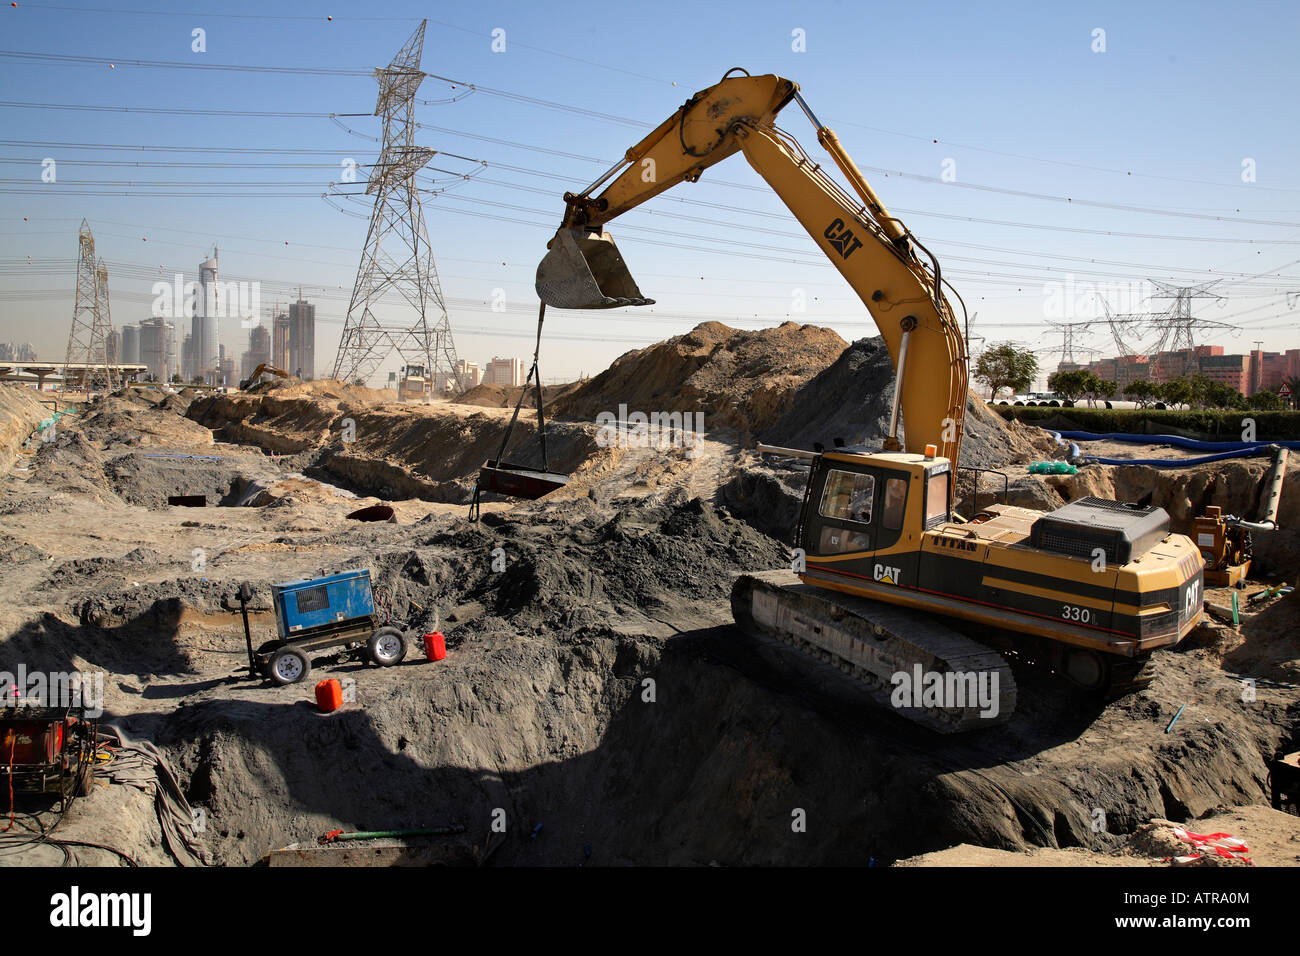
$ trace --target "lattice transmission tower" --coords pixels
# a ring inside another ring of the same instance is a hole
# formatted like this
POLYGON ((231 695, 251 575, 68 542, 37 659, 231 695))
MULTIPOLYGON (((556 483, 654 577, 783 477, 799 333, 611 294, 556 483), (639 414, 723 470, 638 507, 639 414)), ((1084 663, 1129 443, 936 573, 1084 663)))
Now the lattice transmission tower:
POLYGON ((117 368, 109 363, 108 341, 112 331, 109 304, 107 268, 102 260, 96 261, 93 234, 84 218, 79 231, 79 254, 73 317, 63 371, 64 383, 68 383, 72 365, 79 364, 82 386, 88 388, 100 382, 113 391, 118 387, 117 368))
POLYGON ((1048 321, 1047 325, 1062 334, 1062 347, 1056 348, 1036 349, 1038 353, 1049 354, 1061 353, 1060 363, 1075 366, 1083 365, 1075 357, 1076 352, 1082 353, 1088 360, 1099 353, 1098 349, 1083 345, 1075 341, 1076 332, 1080 331, 1086 335, 1091 331, 1092 321, 1064 322, 1056 322, 1048 321))
POLYGON ((425 75, 420 68, 426 21, 422 22, 387 67, 374 72, 380 89, 374 114, 383 118, 383 143, 380 157, 370 172, 366 193, 375 195, 368 231, 331 378, 342 381, 369 380, 395 350, 405 366, 422 366, 427 380, 436 381, 442 373, 453 389, 458 391, 457 356, 440 282, 429 241, 415 175, 437 152, 415 144, 414 96, 425 75))
POLYGON ((1171 300, 1170 308, 1156 317, 1161 332, 1152 351, 1195 350, 1195 330, 1200 329, 1229 329, 1234 327, 1227 324, 1195 318, 1192 314, 1192 300, 1197 299, 1213 299, 1222 301, 1224 297, 1212 291, 1212 287, 1222 281, 1217 279, 1194 286, 1180 286, 1157 280, 1151 280, 1158 290, 1151 298, 1171 300))

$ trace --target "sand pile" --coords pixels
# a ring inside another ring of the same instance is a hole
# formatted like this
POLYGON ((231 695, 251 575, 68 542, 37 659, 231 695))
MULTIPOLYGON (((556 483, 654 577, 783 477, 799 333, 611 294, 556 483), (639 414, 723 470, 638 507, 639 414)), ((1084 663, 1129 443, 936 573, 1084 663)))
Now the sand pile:
MULTIPOLYGON (((473 405, 482 407, 513 408, 518 402, 524 386, 507 386, 483 383, 468 390, 454 400, 457 404, 473 405)), ((548 408, 557 399, 575 389, 582 383, 576 382, 543 386, 543 400, 548 408)), ((536 393, 535 386, 530 386, 524 400, 524 407, 536 407, 536 393)))
POLYGON ((51 408, 41 404, 34 390, 21 385, 0 384, 0 472, 6 471, 18 458, 20 448, 38 424, 52 414, 51 408))
MULTIPOLYGON (((331 382, 304 383, 279 381, 259 390, 192 403, 188 417, 215 431, 220 440, 253 445, 278 454, 303 456, 298 465, 310 476, 388 500, 413 498, 452 503, 468 503, 480 466, 497 456, 510 416, 502 411, 470 412, 465 406, 441 402, 430 404, 400 402, 392 390, 373 390, 331 382)), ((564 422, 547 421, 547 463, 552 471, 575 473, 603 458, 594 438, 594 429, 564 422)), ((508 460, 524 466, 542 467, 534 413, 521 413, 508 450, 508 460)))
POLYGON ((716 322, 705 322, 688 333, 621 356, 606 370, 557 400, 554 407, 556 416, 591 421, 601 412, 618 413, 620 404, 626 404, 629 412, 704 412, 704 428, 732 427, 756 431, 770 426, 788 407, 798 388, 836 359, 846 346, 844 340, 831 330, 788 322, 776 328, 753 331, 736 330, 716 322))
MULTIPOLYGON (((770 444, 809 449, 817 441, 830 448, 837 437, 849 444, 862 443, 878 448, 886 436, 895 376, 892 360, 881 336, 856 340, 832 363, 799 389, 788 410, 767 429, 760 431, 761 439, 770 444)), ((1028 461, 1034 449, 1021 435, 1013 431, 972 392, 968 397, 960 465, 969 467, 996 468, 1014 461, 1028 461)), ((900 437, 905 435, 906 421, 900 429, 900 437)))

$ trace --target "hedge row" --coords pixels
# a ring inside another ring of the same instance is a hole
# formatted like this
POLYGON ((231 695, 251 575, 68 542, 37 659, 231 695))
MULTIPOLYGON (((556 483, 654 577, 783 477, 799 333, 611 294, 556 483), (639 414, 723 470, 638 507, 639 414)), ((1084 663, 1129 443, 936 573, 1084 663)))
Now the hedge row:
POLYGON ((1072 430, 1109 433, 1171 434, 1214 441, 1240 441, 1249 419, 1255 422, 1255 440, 1300 440, 1300 411, 1161 410, 1089 408, 1085 406, 1065 408, 990 405, 992 409, 1008 420, 1017 419, 1023 423, 1058 430, 1072 430))

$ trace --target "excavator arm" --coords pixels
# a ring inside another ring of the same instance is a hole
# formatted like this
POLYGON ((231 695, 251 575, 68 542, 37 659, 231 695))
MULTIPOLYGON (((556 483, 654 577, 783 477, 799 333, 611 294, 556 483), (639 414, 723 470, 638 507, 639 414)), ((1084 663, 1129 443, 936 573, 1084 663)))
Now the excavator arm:
POLYGON ((681 182, 697 182, 704 170, 739 151, 777 194, 859 296, 883 336, 896 369, 897 382, 887 448, 920 453, 931 444, 956 467, 960 449, 967 387, 967 360, 964 339, 942 290, 938 260, 922 261, 916 250, 925 250, 900 221, 890 215, 830 129, 822 126, 801 98, 797 84, 777 76, 731 76, 692 97, 677 112, 626 153, 623 159, 582 193, 565 193, 566 210, 563 222, 538 270, 536 286, 541 301, 556 308, 601 308, 647 304, 603 225, 681 182), (855 192, 853 197, 806 155, 798 143, 774 125, 776 114, 795 100, 815 126, 819 140, 855 192), (905 443, 896 439, 899 412, 905 424, 905 443))

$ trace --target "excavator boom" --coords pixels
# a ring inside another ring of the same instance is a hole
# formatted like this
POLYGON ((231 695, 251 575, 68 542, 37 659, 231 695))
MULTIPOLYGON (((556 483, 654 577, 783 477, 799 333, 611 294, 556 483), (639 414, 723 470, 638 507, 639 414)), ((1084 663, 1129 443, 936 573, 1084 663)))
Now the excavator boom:
POLYGON ((696 182, 706 169, 739 151, 782 200, 862 300, 884 338, 899 376, 887 448, 921 452, 931 444, 956 467, 961 442, 967 381, 965 342, 942 290, 938 262, 924 263, 915 250, 922 247, 900 221, 890 215, 832 132, 819 123, 792 81, 773 75, 728 75, 715 85, 697 93, 649 135, 627 151, 623 159, 582 193, 567 193, 564 220, 537 272, 537 294, 549 307, 581 309, 654 304, 641 293, 605 225, 618 216, 681 182, 696 182), (815 125, 818 138, 854 190, 852 196, 804 152, 797 142, 774 125, 777 114, 793 100, 815 125), (896 440, 898 415, 904 422, 904 441, 896 440))

